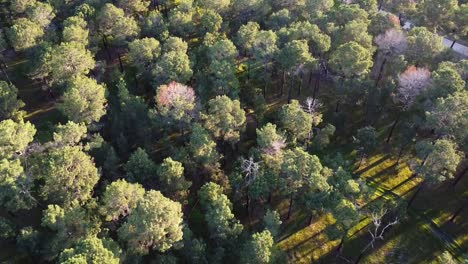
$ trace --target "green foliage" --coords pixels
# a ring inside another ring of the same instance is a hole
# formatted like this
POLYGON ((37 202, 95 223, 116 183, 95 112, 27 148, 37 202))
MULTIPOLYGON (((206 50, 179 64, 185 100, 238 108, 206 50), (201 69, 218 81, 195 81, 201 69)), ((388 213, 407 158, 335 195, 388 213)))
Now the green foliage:
POLYGON ((303 110, 301 106, 297 100, 292 100, 290 104, 284 105, 282 107, 279 114, 279 118, 283 128, 289 132, 292 139, 295 140, 305 140, 309 138, 311 131, 313 123, 313 117, 303 110))
POLYGON ((119 239, 127 245, 130 252, 145 255, 149 253, 149 250, 156 250, 160 252, 164 252, 170 249, 174 244, 182 239, 182 212, 180 204, 165 197, 158 191, 150 190, 145 195, 139 202, 137 206, 129 216, 127 222, 122 225, 118 230, 119 239))
POLYGON ((240 106, 240 102, 237 100, 232 100, 224 95, 222 96, 218 96, 208 102, 208 110, 206 115, 204 116, 206 129, 210 131, 215 137, 233 144, 237 143, 240 138, 240 132, 244 130, 246 118, 244 110, 240 106))
POLYGON ((66 264, 79 263, 99 264, 102 263, 116 264, 120 263, 119 255, 114 252, 109 248, 106 247, 106 242, 96 237, 90 237, 85 239, 81 240, 72 248, 65 249, 60 255, 59 258, 60 263, 66 264))
POLYGON ((434 71, 432 75, 433 79, 433 84, 430 88, 428 92, 430 98, 434 100, 439 97, 446 97, 449 95, 459 91, 463 91, 465 86, 465 81, 461 77, 459 73, 454 68, 441 64, 436 71, 434 71))
POLYGON ((86 46, 88 43, 89 30, 87 28, 87 23, 82 17, 78 16, 73 16, 66 19, 63 24, 64 24, 64 28, 62 33, 64 42, 70 42, 74 41, 82 44, 86 46))
POLYGON ((63 102, 58 105, 59 110, 63 112, 71 121, 80 123, 81 122, 88 124, 99 121, 106 111, 105 108, 107 101, 105 97, 105 87, 97 83, 95 79, 89 78, 85 76, 79 75, 71 80, 62 98, 63 102))
POLYGON ((407 60, 413 64, 421 66, 428 66, 433 65, 434 58, 442 52, 445 48, 443 44, 443 38, 431 32, 427 28, 421 27, 416 27, 411 29, 408 35, 408 47, 406 52, 406 56, 407 60))
POLYGON ((15 237, 16 233, 15 227, 13 223, 7 219, 3 217, 0 217, 0 238, 3 239, 10 239, 15 237))
POLYGON ((149 37, 154 37, 158 39, 162 40, 166 39, 169 35, 168 26, 164 19, 163 14, 156 10, 153 10, 149 12, 148 16, 144 17, 144 22, 142 26, 142 34, 149 37))
POLYGON ((280 219, 280 215, 277 211, 268 209, 263 219, 263 223, 265 230, 269 231, 273 237, 276 237, 279 233, 282 222, 280 219))
POLYGON ((330 124, 326 124, 318 133, 314 139, 313 142, 319 148, 323 148, 327 146, 331 143, 331 139, 333 136, 336 130, 335 126, 334 126, 330 124))
POLYGON ((182 202, 185 200, 188 194, 188 190, 192 183, 184 178, 184 168, 181 162, 175 161, 170 157, 164 159, 162 164, 159 167, 157 172, 159 181, 161 183, 162 191, 165 195, 174 199, 175 200, 182 202))
POLYGON ((456 9, 458 8, 458 0, 424 0, 419 7, 421 12, 420 16, 425 26, 426 26, 430 29, 435 31, 441 28, 447 27, 451 21, 456 9))
POLYGON ((277 60, 280 62, 281 68, 288 72, 290 75, 294 71, 300 67, 309 65, 313 65, 316 61, 309 52, 308 42, 304 40, 293 40, 287 43, 278 53, 277 60))
POLYGON ((17 13, 23 13, 29 8, 35 5, 36 4, 36 0, 11 0, 10 5, 11 10, 17 13))
POLYGON ((55 16, 53 8, 50 4, 47 3, 37 2, 32 6, 31 6, 27 9, 26 10, 26 14, 27 16, 32 22, 37 24, 44 28, 45 27, 47 27, 55 16))
POLYGON ((204 165, 214 165, 220 159, 220 155, 218 153, 216 149, 216 142, 213 141, 208 131, 203 128, 200 124, 195 124, 192 129, 192 132, 190 136, 188 147, 190 153, 195 162, 204 165))
POLYGON ((239 83, 236 74, 236 64, 235 60, 238 54, 236 47, 229 39, 218 39, 210 40, 206 34, 204 43, 206 51, 206 58, 202 58, 207 61, 207 66, 205 75, 208 77, 206 86, 210 87, 207 92, 205 86, 200 89, 202 94, 213 95, 228 95, 235 98, 238 94, 239 83))
POLYGON ((83 137, 85 137, 87 130, 86 126, 82 123, 78 124, 71 121, 70 121, 65 124, 66 125, 59 124, 56 129, 56 132, 54 132, 53 137, 55 143, 61 146, 68 145, 74 145, 80 142, 83 137))
POLYGON ((17 159, 10 161, 6 159, 2 159, 0 162, 0 205, 10 211, 17 211, 23 209, 31 209, 35 205, 36 201, 32 195, 31 190, 33 186, 33 180, 25 172, 19 160, 17 159))
POLYGON ((23 101, 18 98, 18 90, 15 85, 8 83, 4 81, 0 81, 0 119, 6 119, 14 117, 18 113, 19 109, 25 105, 23 101))
POLYGON ((146 11, 147 11, 150 4, 150 0, 118 0, 117 2, 117 6, 121 8, 127 12, 128 14, 139 13, 146 11))
POLYGON ((26 50, 35 46, 39 40, 44 34, 43 28, 39 25, 26 18, 19 18, 14 21, 12 26, 8 29, 7 34, 9 40, 13 48, 17 51, 22 51, 26 50))
POLYGON ((459 152, 458 153, 456 143, 446 139, 437 139, 434 144, 424 141, 419 142, 416 146, 418 156, 423 159, 423 164, 416 167, 416 172, 428 182, 431 184, 438 184, 454 177, 454 174, 462 158, 459 152))
POLYGON ((28 122, 25 123, 23 120, 16 122, 10 119, 8 119, 0 122, 0 158, 8 158, 21 153, 25 150, 29 143, 33 141, 33 138, 36 133, 36 129, 32 123, 28 122))
POLYGON ((157 86, 168 83, 172 81, 182 83, 186 83, 192 77, 193 73, 191 66, 190 58, 188 57, 187 52, 188 48, 187 43, 180 38, 174 37, 169 37, 164 44, 162 48, 163 53, 156 64, 154 64, 151 73, 157 86))
POLYGON ((150 69, 151 65, 156 62, 157 59, 160 55, 161 49, 159 43, 159 41, 153 38, 144 38, 140 39, 137 39, 130 43, 129 44, 129 51, 128 55, 130 60, 133 65, 137 67, 140 72, 145 72, 150 69))
POLYGON ((102 8, 99 13, 98 18, 98 23, 99 29, 104 35, 108 36, 112 36, 117 43, 124 42, 127 38, 131 38, 137 36, 139 32, 139 28, 137 22, 131 17, 124 15, 124 10, 120 9, 109 3, 106 3, 102 8))
POLYGON ((199 191, 198 194, 201 204, 205 212, 205 218, 211 237, 219 241, 223 241, 234 238, 242 232, 243 228, 232 212, 232 205, 227 196, 223 192, 223 188, 217 184, 212 182, 210 182, 203 185, 199 191))
POLYGON ((308 14, 313 18, 317 18, 321 17, 327 12, 334 6, 334 1, 332 0, 306 0, 306 6, 308 14))
POLYGON ((98 219, 94 218, 83 208, 75 204, 70 207, 65 207, 63 208, 58 205, 53 204, 49 204, 43 212, 43 215, 41 225, 54 231, 55 233, 52 239, 49 250, 55 254, 63 250, 63 249, 71 247, 80 241, 88 237, 96 236, 99 232, 100 223, 98 219))
POLYGON ((139 201, 142 200, 145 193, 145 190, 140 184, 128 183, 123 179, 110 183, 112 184, 107 185, 105 190, 100 201, 99 213, 103 216, 106 221, 116 221, 129 215, 136 208, 139 201))
POLYGON ((237 34, 236 38, 236 42, 238 46, 242 47, 243 50, 250 55, 251 55, 253 48, 254 43, 260 30, 260 26, 258 23, 254 22, 249 22, 246 24, 241 26, 238 31, 237 34))
POLYGON ((284 151, 284 160, 281 167, 282 177, 280 180, 280 185, 283 192, 291 195, 297 193, 303 188, 306 190, 312 189, 316 191, 326 191, 329 187, 326 177, 322 172, 323 168, 318 157, 314 155, 311 155, 297 146, 295 149, 284 151))
POLYGON ((31 160, 32 172, 43 182, 39 192, 41 197, 52 203, 68 206, 76 202, 81 203, 85 202, 91 198, 92 191, 100 176, 96 167, 90 156, 83 152, 80 147, 72 146, 65 146, 60 148, 52 149, 48 152, 39 154, 31 160))
POLYGON ((377 147, 378 143, 377 134, 375 128, 371 127, 372 126, 368 126, 358 130, 356 136, 355 141, 359 148, 359 150, 366 154, 371 154, 377 147))
POLYGON ((81 43, 73 42, 64 42, 59 45, 54 47, 46 57, 46 59, 44 67, 48 70, 52 83, 62 84, 70 80, 74 83, 78 81, 84 82, 87 78, 80 75, 85 75, 89 73, 89 71, 95 67, 95 61, 92 55, 81 43), (72 80, 75 76, 76 80, 72 80))
POLYGON ((438 98, 435 107, 429 111, 426 112, 427 123, 428 127, 434 128, 437 133, 440 134, 453 136, 457 142, 461 143, 465 142, 467 136, 466 132, 468 129, 468 91, 460 91, 450 95, 446 98, 438 98))
POLYGON ((330 67, 335 71, 341 76, 345 78, 351 78, 363 76, 368 74, 373 64, 371 52, 357 43, 353 41, 342 45, 337 48, 332 54, 330 60, 330 67))
POLYGON ((157 168, 155 163, 151 160, 149 156, 143 148, 139 148, 132 153, 132 154, 127 162, 124 167, 126 172, 127 178, 132 182, 138 182, 142 183, 150 179, 155 176, 157 168))
POLYGON ((272 257, 272 253, 273 243, 274 243, 272 234, 267 230, 259 233, 253 233, 251 240, 246 243, 242 251, 242 263, 249 263, 256 264, 269 263, 272 257))

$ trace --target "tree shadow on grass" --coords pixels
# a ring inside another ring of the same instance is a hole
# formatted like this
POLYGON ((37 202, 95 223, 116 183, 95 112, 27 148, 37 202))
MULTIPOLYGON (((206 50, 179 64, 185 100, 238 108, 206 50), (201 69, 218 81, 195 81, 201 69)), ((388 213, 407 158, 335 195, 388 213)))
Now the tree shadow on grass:
POLYGON ((362 174, 372 169, 380 164, 389 158, 389 155, 385 155, 379 159, 371 164, 367 165, 366 167, 355 172, 355 174, 362 174))

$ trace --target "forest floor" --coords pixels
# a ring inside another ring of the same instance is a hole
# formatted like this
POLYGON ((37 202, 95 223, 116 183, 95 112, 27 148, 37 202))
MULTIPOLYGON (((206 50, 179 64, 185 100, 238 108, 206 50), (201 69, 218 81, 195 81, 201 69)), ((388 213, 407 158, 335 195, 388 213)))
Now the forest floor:
MULTIPOLYGON (((468 196, 468 175, 464 176, 454 188, 450 182, 433 189, 428 187, 422 190, 411 207, 408 217, 384 235, 386 240, 376 243, 376 248, 362 258, 362 263, 427 263, 432 261, 436 255, 447 249, 457 256, 463 251, 468 251, 468 210, 464 210, 451 222, 452 214, 465 203, 468 196)), ((353 262, 370 239, 367 230, 370 219, 362 219, 360 223, 349 231, 341 256, 338 259, 335 250, 341 239, 329 239, 326 230, 335 223, 333 216, 327 214, 314 218, 312 225, 308 225, 308 213, 295 206, 291 220, 285 222, 277 243, 280 248, 287 252, 290 261, 294 263, 315 263, 353 262)), ((37 140, 44 141, 49 138, 53 127, 64 120, 55 107, 55 100, 39 82, 33 82, 24 74, 28 61, 23 59, 12 61, 7 59, 9 77, 19 90, 19 96, 26 104, 26 119, 35 124, 38 130, 37 140)), ((413 177, 408 165, 408 160, 403 159, 399 164, 395 166, 395 158, 382 152, 370 157, 354 172, 367 182, 370 187, 376 189, 376 195, 396 199, 409 199, 415 191, 421 179, 413 177)), ((282 97, 277 97, 278 82, 268 88, 268 112, 273 112, 287 102, 288 86, 286 86, 282 97)), ((323 80, 319 99, 325 101, 334 99, 327 97, 327 90, 334 89, 329 82, 323 80)), ((300 96, 295 90, 292 97, 301 100, 312 95, 312 89, 305 86, 300 96)), ((288 201, 277 198, 275 203, 282 216, 286 214, 288 201)), ((349 146, 343 146, 344 154, 349 154, 349 146)), ((330 113, 324 113, 324 120, 329 120, 330 113)))

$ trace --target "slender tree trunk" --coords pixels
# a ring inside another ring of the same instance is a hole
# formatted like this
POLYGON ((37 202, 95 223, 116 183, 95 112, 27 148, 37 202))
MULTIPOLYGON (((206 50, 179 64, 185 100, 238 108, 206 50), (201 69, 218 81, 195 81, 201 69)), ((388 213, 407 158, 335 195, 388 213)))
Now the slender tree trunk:
POLYGON ((120 70, 120 72, 123 73, 124 71, 123 65, 120 52, 117 53, 118 57, 119 64, 120 70))
POLYGON ((457 177, 453 183, 452 185, 454 188, 457 184, 468 171, 468 165, 463 171, 459 173, 457 177))
POLYGON ((345 233, 342 237, 336 251, 339 255, 340 254, 342 250, 344 243, 345 237, 346 239, 346 231, 345 233))
MULTIPOLYGON (((246 195, 246 205, 247 215, 250 219, 250 198, 248 194, 248 193, 246 195)), ((247 193, 248 192, 248 188, 247 186, 247 193)))
POLYGON ((288 104, 291 102, 292 96, 293 82, 293 78, 294 80, 293 76, 290 76, 290 86, 288 92, 288 100, 287 98, 288 104))
POLYGON ((303 83, 303 76, 301 72, 300 77, 300 83, 298 89, 298 96, 302 95, 301 94, 303 83))
POLYGON ((399 162, 407 145, 410 145, 408 144, 403 144, 400 149, 398 155, 396 162, 396 164, 399 164, 399 162))
POLYGON ((454 221, 458 215, 462 212, 466 204, 466 202, 458 209, 457 209, 450 219, 449 221, 451 222, 455 222, 454 221))
POLYGON ((12 83, 7 72, 5 68, 2 66, 4 65, 3 61, 1 65, 0 63, 0 68, 2 72, 5 76, 6 79, 9 84, 13 84, 12 83))
POLYGON ((138 90, 138 79, 135 71, 134 73, 134 79, 135 85, 135 89, 138 90))
POLYGON ((272 191, 270 191, 268 196, 267 203, 270 204, 271 204, 272 198, 272 191))
POLYGON ((291 215, 293 202, 293 194, 290 195, 290 200, 288 212, 287 217, 286 219, 289 220, 291 215))
POLYGON ((312 223, 314 214, 312 213, 311 213, 309 218, 308 225, 309 227, 312 223))
POLYGON ((309 76, 307 83, 307 88, 309 88, 310 90, 311 86, 312 79, 313 73, 311 72, 310 71, 309 76))
POLYGON ((266 75, 267 75, 267 66, 265 62, 264 64, 264 84, 263 89, 262 93, 263 91, 263 96, 265 99, 266 101, 266 93, 268 82, 266 75))
POLYGON ((280 98, 281 97, 283 96, 284 90, 286 79, 286 72, 284 71, 283 70, 282 74, 280 94, 280 98))
POLYGON ((316 97, 320 87, 321 72, 319 70, 319 72, 315 81, 315 83, 313 93, 313 99, 315 102, 316 97))
POLYGON ((355 262, 354 263, 354 264, 358 264, 361 260, 365 253, 365 251, 362 251, 359 255, 355 262))
POLYGON ((377 88, 379 83, 383 76, 383 72, 388 59, 387 60, 387 56, 386 55, 383 61, 379 70, 379 73, 375 83, 375 88, 377 88))
POLYGON ((338 113, 339 112, 339 108, 341 101, 341 100, 339 97, 336 103, 335 113, 338 113))
POLYGON ((386 140, 386 143, 389 143, 390 141, 396 126, 399 121, 400 117, 401 117, 401 113, 399 113, 391 128, 388 136, 386 140))
POLYGON ((450 49, 454 49, 453 48, 456 43, 456 40, 453 40, 452 45, 451 43, 450 49))
POLYGON ((421 182, 421 183, 416 191, 409 201, 407 207, 408 209, 414 201, 417 196, 424 186, 425 185, 425 181, 421 182))
POLYGON ((247 78, 250 82, 250 76, 251 66, 251 62, 249 58, 247 60, 247 78))
POLYGON ((110 53, 108 44, 107 37, 104 33, 102 39, 104 47, 108 56, 108 59, 109 61, 112 60, 111 53, 110 53))
POLYGON ((364 159, 364 155, 361 155, 360 160, 358 164, 357 168, 358 170, 361 166, 364 159))

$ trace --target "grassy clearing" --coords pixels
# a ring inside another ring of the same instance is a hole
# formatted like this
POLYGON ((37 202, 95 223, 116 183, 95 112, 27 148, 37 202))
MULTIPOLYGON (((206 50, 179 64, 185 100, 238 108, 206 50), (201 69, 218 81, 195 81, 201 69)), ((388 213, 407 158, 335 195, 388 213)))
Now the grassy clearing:
MULTIPOLYGON (((414 212, 410 212, 405 220, 385 235, 385 241, 376 243, 376 247, 365 254, 360 263, 432 263, 438 254, 445 250, 444 241, 437 237, 429 224, 416 214, 423 214, 435 222, 437 227, 453 237, 456 243, 461 246, 462 250, 466 250, 468 241, 467 226, 468 213, 463 213, 459 215, 454 223, 446 223, 451 216, 447 209, 462 205, 457 198, 464 194, 466 189, 467 179, 458 185, 456 190, 449 194, 450 190, 445 187, 441 187, 435 190, 437 194, 432 190, 423 191, 414 204, 414 212), (420 208, 420 203, 426 205, 420 208)), ((325 230, 334 224, 334 218, 330 215, 324 215, 317 218, 311 226, 306 226, 306 216, 295 218, 295 223, 288 223, 278 244, 280 248, 287 252, 291 263, 332 263, 337 261, 334 251, 340 240, 332 240, 327 237, 325 230)), ((385 190, 391 191, 400 196, 409 199, 422 179, 414 177, 405 157, 396 165, 396 158, 382 154, 377 154, 367 159, 356 171, 361 177, 379 186, 385 190)), ((354 261, 369 241, 369 236, 367 229, 370 219, 365 219, 348 232, 349 237, 346 241, 343 251, 343 258, 354 261)), ((372 201, 382 195, 377 193, 371 199, 372 201)))

